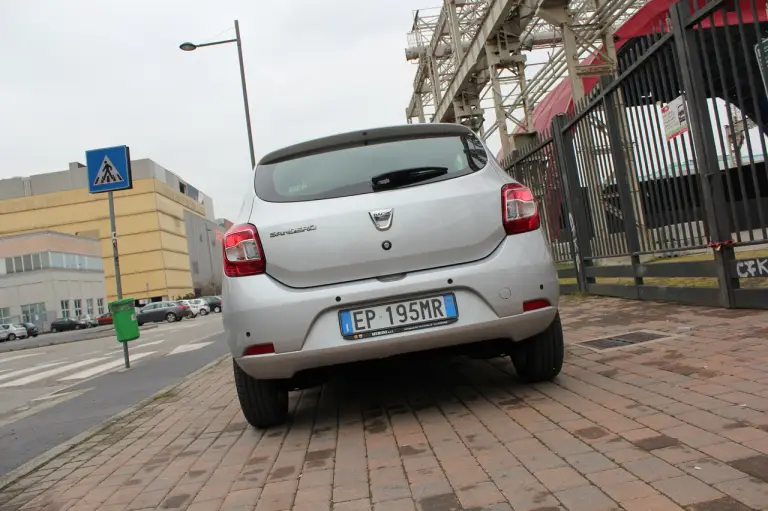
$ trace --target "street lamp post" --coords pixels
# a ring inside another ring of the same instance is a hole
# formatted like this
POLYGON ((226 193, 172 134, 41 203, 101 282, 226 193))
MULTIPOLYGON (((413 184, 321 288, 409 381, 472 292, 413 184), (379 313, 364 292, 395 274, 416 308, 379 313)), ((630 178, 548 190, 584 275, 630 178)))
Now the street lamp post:
POLYGON ((242 47, 242 43, 240 35, 238 19, 234 23, 236 37, 232 39, 210 42, 208 43, 196 44, 189 42, 185 42, 180 45, 180 49, 184 51, 193 51, 199 48, 209 46, 231 43, 237 43, 243 100, 245 111, 245 115, 249 146, 251 165, 251 169, 254 169, 256 165, 250 116, 247 93, 246 79, 245 74, 242 47))

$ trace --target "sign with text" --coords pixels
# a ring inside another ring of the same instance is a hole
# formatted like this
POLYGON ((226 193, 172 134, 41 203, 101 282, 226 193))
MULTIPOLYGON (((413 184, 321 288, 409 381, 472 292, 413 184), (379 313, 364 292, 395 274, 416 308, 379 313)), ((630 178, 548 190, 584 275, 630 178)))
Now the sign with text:
POLYGON ((661 109, 665 135, 668 141, 689 131, 685 101, 683 96, 679 96, 665 105, 661 109))

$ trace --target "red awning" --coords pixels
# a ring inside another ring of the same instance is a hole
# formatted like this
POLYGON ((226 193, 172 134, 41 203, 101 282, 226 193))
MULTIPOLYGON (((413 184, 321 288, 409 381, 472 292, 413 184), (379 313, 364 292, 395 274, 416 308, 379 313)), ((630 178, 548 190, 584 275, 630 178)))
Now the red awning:
MULTIPOLYGON (((616 45, 617 50, 630 39, 653 33, 667 17, 668 11, 676 0, 651 0, 623 24, 615 33, 618 38, 616 45)), ((547 96, 536 105, 533 115, 534 128, 539 132, 549 127, 554 116, 571 110, 573 105, 570 81, 566 78, 559 83, 547 96)), ((752 0, 739 0, 742 12, 742 19, 745 24, 751 23, 753 18, 752 14, 753 10, 752 0)), ((768 14, 766 10, 766 0, 754 0, 755 6, 760 21, 768 20, 768 14)), ((582 79, 585 90, 588 94, 598 81, 598 77, 588 77, 582 79)), ((734 12, 728 12, 728 24, 738 24, 738 14, 734 12)), ((591 55, 582 63, 589 64, 602 63, 595 55, 591 55)), ((715 26, 722 26, 722 17, 718 12, 715 16, 715 26)), ((707 4, 706 0, 695 0, 700 6, 707 4)), ((704 21, 701 26, 709 26, 708 21, 704 21)), ((514 133, 520 133, 523 129, 517 128, 514 133)))

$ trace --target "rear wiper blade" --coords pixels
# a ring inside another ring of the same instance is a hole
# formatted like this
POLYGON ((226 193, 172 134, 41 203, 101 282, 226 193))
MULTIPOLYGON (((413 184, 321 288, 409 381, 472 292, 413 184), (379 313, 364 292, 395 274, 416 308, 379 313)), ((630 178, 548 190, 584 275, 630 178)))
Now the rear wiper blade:
POLYGON ((379 190, 395 188, 434 178, 446 174, 449 168, 437 166, 425 166, 423 167, 416 167, 397 170, 384 173, 374 176, 371 180, 374 190, 379 190))

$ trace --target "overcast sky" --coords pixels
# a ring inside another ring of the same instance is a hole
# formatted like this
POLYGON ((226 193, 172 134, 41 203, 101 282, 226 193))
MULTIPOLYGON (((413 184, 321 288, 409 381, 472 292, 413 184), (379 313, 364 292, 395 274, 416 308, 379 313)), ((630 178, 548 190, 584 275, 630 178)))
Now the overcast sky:
POLYGON ((184 41, 203 42, 234 37, 233 19, 240 20, 257 159, 267 152, 298 141, 343 131, 405 122, 404 110, 410 97, 415 66, 405 61, 406 32, 410 29, 414 9, 439 5, 441 0, 389 0, 382 2, 351 0, 314 1, 306 0, 120 0, 0 0, 0 178, 37 174, 66 169, 69 161, 85 162, 85 150, 114 145, 130 145, 132 159, 151 158, 214 198, 216 216, 234 218, 251 175, 236 51, 234 44, 182 52, 177 46, 184 41))

